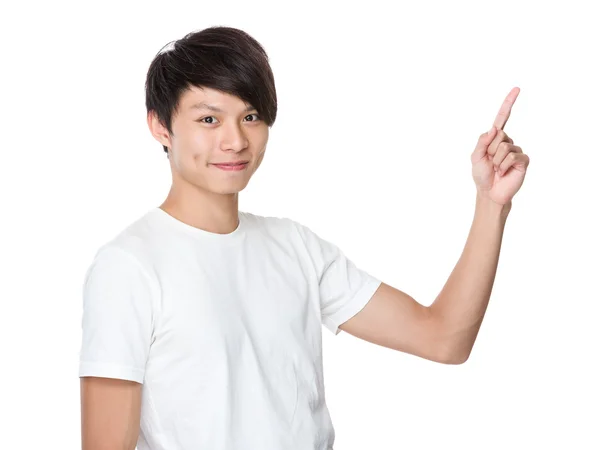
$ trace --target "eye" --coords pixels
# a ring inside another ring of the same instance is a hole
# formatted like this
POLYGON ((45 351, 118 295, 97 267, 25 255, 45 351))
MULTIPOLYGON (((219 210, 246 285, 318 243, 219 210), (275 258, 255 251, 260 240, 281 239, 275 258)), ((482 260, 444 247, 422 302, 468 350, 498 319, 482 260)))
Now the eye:
POLYGON ((213 116, 207 116, 209 117, 205 117, 197 121, 203 123, 212 124, 216 123, 216 118, 213 116), (209 122, 205 121, 205 119, 211 119, 209 122))
MULTIPOLYGON (((198 122, 208 124, 214 124, 218 123, 218 122, 215 116, 207 116, 196 121, 198 122)), ((250 120, 250 122, 254 122, 262 120, 260 116, 257 114, 250 114, 245 117, 245 118, 252 117, 250 116, 255 116, 255 120, 250 120)))
POLYGON ((255 122, 261 120, 261 117, 257 114, 250 114, 245 117, 256 116, 256 119, 251 121, 251 122, 255 122))

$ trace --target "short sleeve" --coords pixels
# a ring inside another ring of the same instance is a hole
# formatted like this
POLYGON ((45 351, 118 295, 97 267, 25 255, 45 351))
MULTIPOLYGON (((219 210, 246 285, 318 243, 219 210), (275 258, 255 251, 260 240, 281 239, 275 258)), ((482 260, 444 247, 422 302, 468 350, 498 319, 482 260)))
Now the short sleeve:
POLYGON ((358 267, 349 259, 345 255, 338 246, 320 237, 306 226, 296 223, 316 271, 319 282, 319 290, 322 324, 336 336, 340 331, 339 326, 351 318, 364 308, 380 285, 381 281, 358 267))
POLYGON ((143 383, 146 363, 151 345, 153 325, 152 290, 150 279, 137 259, 125 250, 115 246, 105 246, 98 251, 85 276, 83 290, 82 338, 79 366, 79 377, 90 376, 123 379, 143 383))

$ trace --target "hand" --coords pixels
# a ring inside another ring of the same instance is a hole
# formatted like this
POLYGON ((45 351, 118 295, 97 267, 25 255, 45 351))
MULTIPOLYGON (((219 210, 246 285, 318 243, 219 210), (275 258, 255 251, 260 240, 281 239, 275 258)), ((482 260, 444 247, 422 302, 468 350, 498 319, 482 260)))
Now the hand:
POLYGON ((515 146, 513 141, 503 130, 511 112, 512 107, 520 91, 519 87, 515 87, 509 93, 501 107, 490 131, 480 136, 476 147, 471 156, 472 168, 472 173, 479 195, 483 198, 488 199, 500 205, 507 205, 522 186, 530 159, 519 146, 515 146))

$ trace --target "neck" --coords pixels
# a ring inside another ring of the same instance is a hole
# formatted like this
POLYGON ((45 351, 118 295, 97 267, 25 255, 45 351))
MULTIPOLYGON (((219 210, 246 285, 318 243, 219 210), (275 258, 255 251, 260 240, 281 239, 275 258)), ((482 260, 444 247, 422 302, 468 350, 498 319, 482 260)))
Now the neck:
POLYGON ((210 232, 220 234, 230 234, 238 227, 238 193, 228 194, 217 194, 197 188, 182 190, 177 188, 173 185, 167 197, 159 207, 177 219, 191 226, 210 232))

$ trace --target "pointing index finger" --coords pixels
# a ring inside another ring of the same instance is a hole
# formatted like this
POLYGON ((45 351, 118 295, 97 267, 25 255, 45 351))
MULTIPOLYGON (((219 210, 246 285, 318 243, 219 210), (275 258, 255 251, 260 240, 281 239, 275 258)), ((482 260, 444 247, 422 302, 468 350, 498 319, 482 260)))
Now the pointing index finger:
POLYGON ((521 88, 515 87, 509 93, 505 99, 494 121, 494 126, 499 129, 503 129, 510 115, 512 107, 515 102, 518 95, 519 95, 520 89, 521 88))

